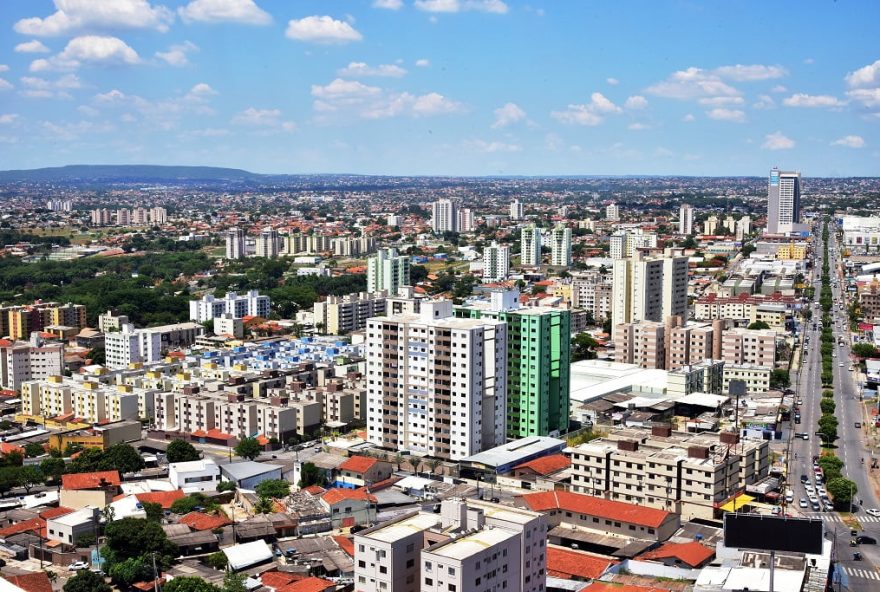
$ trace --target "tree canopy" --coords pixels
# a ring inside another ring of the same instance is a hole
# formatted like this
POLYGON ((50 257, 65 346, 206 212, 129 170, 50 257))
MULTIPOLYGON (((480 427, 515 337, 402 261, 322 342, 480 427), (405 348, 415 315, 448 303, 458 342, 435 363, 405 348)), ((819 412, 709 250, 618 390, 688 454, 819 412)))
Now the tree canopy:
POLYGON ((103 577, 89 570, 80 570, 77 574, 66 582, 63 588, 63 592, 112 592, 112 588, 105 582, 103 577))
POLYGON ((262 449, 256 439, 248 437, 243 439, 236 445, 235 450, 236 455, 240 456, 249 460, 253 460, 258 457, 262 450, 262 449))
POLYGON ((290 484, 288 481, 276 479, 270 479, 261 482, 256 487, 256 492, 259 496, 278 499, 286 497, 289 493, 290 489, 290 484))
POLYGON ((166 451, 166 458, 169 463, 186 462, 194 461, 199 459, 200 455, 197 449, 190 443, 180 439, 176 439, 168 444, 166 451))

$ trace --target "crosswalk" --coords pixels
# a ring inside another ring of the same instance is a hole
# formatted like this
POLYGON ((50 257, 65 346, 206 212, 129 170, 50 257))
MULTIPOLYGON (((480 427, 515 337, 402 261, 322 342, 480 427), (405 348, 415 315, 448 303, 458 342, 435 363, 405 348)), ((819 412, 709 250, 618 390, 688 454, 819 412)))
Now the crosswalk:
MULTIPOLYGON (((820 519, 825 522, 834 522, 843 523, 840 517, 837 513, 830 512, 826 513, 807 513, 806 517, 814 519, 820 519)), ((855 520, 861 524, 874 523, 880 523, 880 517, 876 517, 867 515, 855 517, 855 520)))
POLYGON ((849 567, 843 567, 843 570, 849 577, 880 581, 880 573, 872 569, 864 569, 849 567))

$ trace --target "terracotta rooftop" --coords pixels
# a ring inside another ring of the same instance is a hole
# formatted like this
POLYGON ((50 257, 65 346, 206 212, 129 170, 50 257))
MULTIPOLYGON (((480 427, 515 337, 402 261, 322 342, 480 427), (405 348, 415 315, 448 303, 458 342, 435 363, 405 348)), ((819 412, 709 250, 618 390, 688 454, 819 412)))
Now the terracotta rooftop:
POLYGON ((566 468, 570 466, 571 462, 569 458, 563 454, 556 454, 538 458, 521 464, 514 467, 514 470, 530 469, 537 474, 546 476, 566 468))
POLYGON ((575 493, 560 491, 551 491, 528 494, 522 496, 523 500, 531 510, 536 511, 562 510, 654 528, 661 526, 669 517, 670 513, 662 510, 644 507, 633 504, 575 493))
POLYGON ((334 582, 317 577, 310 577, 290 583, 277 590, 277 592, 323 592, 326 590, 335 590, 336 586, 334 582))
POLYGON ((185 493, 179 489, 178 490, 168 491, 162 491, 148 492, 135 494, 136 498, 142 503, 157 503, 161 505, 162 509, 169 509, 174 502, 185 497, 185 493))
POLYGON ((52 592, 53 588, 46 572, 33 572, 16 575, 11 575, 3 574, 2 577, 16 586, 27 592, 52 592))
POLYGON ((350 471, 356 473, 363 473, 367 471, 379 462, 378 459, 365 456, 351 456, 336 469, 350 471))
POLYGON ((341 536, 333 536, 332 538, 341 549, 346 553, 353 558, 355 553, 353 540, 351 537, 341 536))
POLYGON ((551 576, 566 579, 597 579, 606 571, 609 566, 617 564, 616 560, 606 557, 595 556, 584 552, 552 546, 547 546, 547 574, 551 576))
POLYGON ((326 503, 332 505, 347 500, 354 500, 367 501, 372 503, 376 503, 377 499, 364 488, 353 489, 337 488, 333 488, 326 491, 321 497, 326 503))
POLYGON ((654 550, 641 554, 637 559, 645 559, 660 560, 669 558, 673 558, 693 568, 699 567, 712 558, 715 554, 714 550, 696 541, 692 541, 687 543, 667 543, 654 550))
POLYGON ((69 490, 98 489, 108 486, 119 486, 121 483, 119 472, 115 471, 108 471, 89 473, 75 473, 62 475, 62 489, 69 490))
POLYGON ((194 511, 187 514, 180 518, 179 523, 184 524, 197 531, 215 530, 232 523, 227 517, 219 515, 212 515, 194 511))

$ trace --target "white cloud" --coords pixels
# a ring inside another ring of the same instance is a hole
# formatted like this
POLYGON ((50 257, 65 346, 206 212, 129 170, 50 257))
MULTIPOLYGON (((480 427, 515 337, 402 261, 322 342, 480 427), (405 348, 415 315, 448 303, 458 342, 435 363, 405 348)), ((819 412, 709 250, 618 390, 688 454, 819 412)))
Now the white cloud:
POLYGON ((403 5, 403 0, 374 0, 372 4, 373 8, 377 8, 391 10, 399 10, 403 5))
POLYGON ((623 110, 599 92, 594 92, 591 96, 591 102, 587 104, 569 104, 565 110, 551 112, 551 117, 562 123, 590 126, 596 126, 603 122, 605 114, 612 114, 619 113, 623 110))
POLYGON ((191 90, 187 93, 186 97, 192 99, 199 98, 197 99, 202 99, 209 96, 217 95, 218 93, 211 86, 206 83, 198 83, 191 88, 191 90))
POLYGON ((407 75, 407 70, 395 64, 383 64, 373 67, 363 62, 351 62, 344 68, 337 71, 338 76, 359 77, 391 77, 398 78, 407 75))
POLYGON ((639 131, 650 129, 650 126, 644 123, 638 122, 634 122, 628 125, 628 130, 639 131))
POLYGON ((763 143, 762 148, 770 150, 784 150, 794 148, 795 144, 795 141, 787 137, 779 131, 766 135, 763 143))
POLYGON ((615 78, 611 77, 607 78, 606 79, 606 83, 612 86, 615 86, 619 84, 619 80, 615 78))
POLYGON ((803 59, 803 63, 807 65, 811 65, 816 61, 812 58, 808 58, 810 57, 803 59))
POLYGON ((374 96, 380 94, 382 89, 378 87, 369 86, 357 81, 350 81, 337 78, 327 85, 312 85, 311 90, 311 94, 320 99, 330 99, 374 96))
POLYGON ((771 96, 767 95, 759 95, 759 100, 751 106, 756 109, 769 109, 775 107, 775 101, 771 96))
POLYGON ((744 104, 744 98, 737 96, 726 96, 722 97, 708 97, 699 99, 699 104, 707 106, 716 106, 740 104, 744 104))
POLYGON ((783 105, 791 107, 822 108, 841 107, 845 105, 845 102, 833 96, 827 95, 810 95, 802 93, 797 93, 783 100, 783 105))
POLYGON ((693 114, 689 113, 682 118, 683 123, 684 122, 694 122, 696 118, 693 114))
POLYGON ((156 51, 155 56, 169 65, 177 67, 182 67, 188 65, 188 54, 200 50, 196 45, 188 41, 184 41, 183 43, 170 46, 168 50, 164 52, 156 51))
POLYGON ((125 110, 121 117, 123 122, 134 122, 139 120, 131 114, 137 112, 144 126, 165 131, 175 129, 184 115, 191 117, 195 115, 214 115, 215 111, 209 106, 211 96, 218 94, 211 86, 205 83, 197 83, 184 94, 160 101, 151 101, 135 95, 128 95, 116 89, 94 96, 94 103, 103 108, 121 109, 125 110))
POLYGON ((6 80, 2 78, 0 78, 0 91, 7 90, 14 88, 14 86, 6 80))
POLYGON ((386 92, 378 87, 365 85, 359 82, 337 79, 326 85, 312 85, 311 94, 316 98, 312 106, 318 115, 318 120, 324 122, 329 121, 330 114, 351 115, 366 119, 381 119, 399 116, 421 117, 456 113, 464 110, 464 105, 435 92, 417 95, 407 92, 386 92))
POLYGON ((715 69, 714 73, 722 78, 741 82, 748 81, 756 81, 780 78, 786 76, 788 72, 780 66, 754 65, 744 65, 739 64, 731 66, 723 66, 715 69))
POLYGON ((251 107, 233 116, 232 123, 239 125, 260 128, 270 128, 276 132, 291 132, 296 131, 297 127, 296 123, 292 121, 286 121, 282 119, 282 112, 278 109, 259 109, 251 107))
POLYGON ((0 125, 8 125, 14 123, 18 119, 19 115, 12 113, 7 114, 0 114, 0 125))
POLYGON ((745 121, 745 112, 741 110, 722 108, 716 108, 707 112, 707 116, 712 119, 722 121, 729 121, 741 123, 745 121))
POLYGON ((522 149, 521 145, 496 141, 473 140, 464 143, 466 146, 481 152, 490 153, 507 153, 520 152, 522 149))
POLYGON ((504 14, 508 12, 508 7, 506 3, 501 0, 415 0, 414 6, 420 10, 433 13, 454 13, 468 11, 474 11, 498 14, 504 14))
POLYGON ((288 38, 300 41, 323 44, 342 44, 362 40, 362 35, 348 23, 340 20, 336 20, 329 16, 310 16, 298 20, 294 19, 289 21, 286 33, 288 38))
POLYGON ((454 113, 461 111, 463 107, 461 103, 450 99, 436 92, 432 92, 416 97, 412 105, 412 111, 414 116, 429 116, 454 113))
POLYGON ((86 105, 80 105, 76 110, 88 117, 95 117, 99 115, 100 111, 93 107, 86 105))
POLYGON ((514 103, 510 102, 494 110, 495 120, 491 127, 494 128, 502 128, 520 121, 526 118, 526 112, 514 103))
POLYGON ((638 110, 646 108, 648 104, 648 102, 646 98, 640 95, 633 95, 626 99, 624 103, 624 108, 630 110, 638 110))
POLYGON ((30 71, 34 72, 50 70, 72 70, 84 65, 100 65, 104 66, 123 65, 134 65, 141 62, 137 52, 119 38, 107 36, 94 36, 90 35, 73 38, 62 52, 50 58, 34 60, 30 66, 30 71))
POLYGON ((788 92, 788 90, 786 86, 782 85, 776 85, 770 89, 770 92, 775 93, 784 93, 788 92))
POLYGON ((422 67, 422 68, 431 66, 430 65, 430 61, 427 59, 421 58, 423 59, 420 59, 416 60, 415 65, 418 67, 422 67))
POLYGON ((846 75, 845 80, 850 87, 863 87, 880 86, 880 59, 873 63, 858 69, 846 75))
POLYGON ((229 135, 229 130, 222 128, 205 128, 192 131, 185 135, 196 137, 205 137, 209 138, 214 137, 223 137, 229 135))
POLYGON ((47 53, 51 50, 39 40, 34 40, 20 43, 15 46, 14 51, 18 53, 47 53))
POLYGON ((9 66, 5 64, 0 64, 0 72, 5 72, 9 71, 9 66))
POLYGON ((106 30, 119 28, 168 30, 168 26, 173 20, 173 13, 164 6, 153 6, 146 0, 54 0, 56 12, 44 18, 35 17, 22 19, 15 23, 14 30, 20 34, 39 36, 60 36, 82 31, 106 30))
POLYGON ((722 81, 719 75, 694 67, 684 70, 676 71, 665 80, 650 86, 645 91, 651 94, 661 97, 684 100, 693 99, 701 97, 737 96, 741 93, 735 88, 722 81))
POLYGON ((271 24, 272 18, 269 14, 257 6, 253 0, 192 0, 185 6, 178 8, 178 12, 182 20, 187 23, 193 22, 212 23, 231 22, 252 25, 266 25, 271 24))
POLYGON ((876 88, 868 89, 855 89, 847 92, 847 95, 854 100, 860 103, 867 108, 872 109, 880 107, 880 87, 876 88))
POLYGON ((840 146, 852 148, 863 148, 866 144, 864 140, 861 136, 855 135, 848 135, 831 143, 832 146, 840 146))

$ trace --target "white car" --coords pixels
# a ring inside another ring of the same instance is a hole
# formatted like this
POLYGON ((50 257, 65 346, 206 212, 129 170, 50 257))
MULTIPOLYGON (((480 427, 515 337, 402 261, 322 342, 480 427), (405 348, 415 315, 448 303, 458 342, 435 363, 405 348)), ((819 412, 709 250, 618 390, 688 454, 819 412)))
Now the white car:
POLYGON ((800 498, 799 503, 799 507, 802 508, 808 508, 808 503, 806 499, 804 498, 800 498))
POLYGON ((89 568, 89 563, 82 561, 76 561, 68 566, 68 571, 77 571, 89 568))
POLYGON ((867 514, 868 514, 875 517, 880 517, 880 509, 871 508, 873 509, 869 509, 865 510, 867 514))
POLYGON ((808 495, 812 495, 815 491, 814 487, 811 485, 805 485, 804 488, 806 492, 808 495))
POLYGON ((821 497, 826 497, 827 495, 827 491, 824 487, 818 486, 816 489, 817 494, 821 497))

